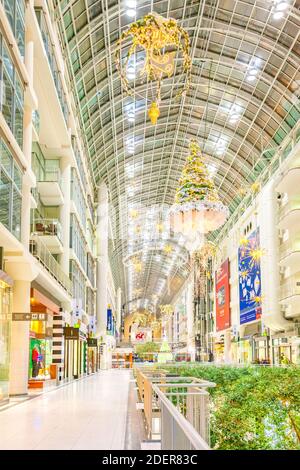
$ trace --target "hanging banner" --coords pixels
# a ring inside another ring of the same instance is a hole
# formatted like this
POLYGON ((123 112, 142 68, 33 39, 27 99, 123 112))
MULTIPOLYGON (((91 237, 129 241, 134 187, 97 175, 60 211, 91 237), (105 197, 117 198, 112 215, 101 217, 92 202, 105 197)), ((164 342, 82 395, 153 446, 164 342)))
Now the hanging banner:
POLYGON ((240 310, 240 325, 254 320, 260 319, 262 311, 261 306, 261 273, 260 258, 261 254, 260 250, 259 233, 259 228, 258 228, 246 239, 245 239, 239 248, 238 252, 239 274, 239 288, 240 310))
POLYGON ((230 276, 229 267, 229 259, 227 259, 220 267, 215 274, 215 280, 216 314, 216 331, 220 331, 225 329, 230 326, 230 293, 229 274, 230 276))
POLYGON ((113 325, 112 311, 109 307, 107 310, 107 331, 108 333, 112 333, 113 325))

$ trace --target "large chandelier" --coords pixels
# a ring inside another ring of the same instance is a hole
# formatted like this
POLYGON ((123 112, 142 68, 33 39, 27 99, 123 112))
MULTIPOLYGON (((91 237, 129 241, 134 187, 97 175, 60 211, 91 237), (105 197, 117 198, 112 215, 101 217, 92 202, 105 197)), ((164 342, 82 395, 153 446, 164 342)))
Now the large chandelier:
POLYGON ((187 240, 189 249, 194 249, 199 247, 203 243, 204 235, 212 231, 217 229, 224 224, 229 215, 229 210, 220 200, 215 186, 203 161, 199 145, 194 139, 190 144, 190 155, 188 156, 179 181, 179 186, 176 193, 175 204, 171 207, 170 214, 170 218, 171 226, 174 232, 183 234, 187 240))
MULTIPOLYGON (((174 97, 179 97, 186 93, 190 85, 191 75, 191 59, 189 55, 189 37, 187 32, 181 27, 180 27, 175 19, 171 18, 166 19, 154 12, 132 23, 123 33, 117 43, 117 49, 115 54, 116 66, 124 89, 129 96, 133 96, 136 90, 133 86, 134 79, 140 79, 141 83, 157 82, 157 84, 151 104, 148 113, 151 120, 152 124, 156 124, 160 111, 159 107, 161 99, 161 83, 164 78, 170 78, 175 74, 176 66, 175 60, 177 55, 181 55, 183 59, 182 70, 187 76, 185 83, 176 93, 174 97), (128 47, 127 55, 122 60, 122 48, 128 47)), ((143 99, 148 99, 149 87, 148 87, 146 96, 142 96, 143 99)))

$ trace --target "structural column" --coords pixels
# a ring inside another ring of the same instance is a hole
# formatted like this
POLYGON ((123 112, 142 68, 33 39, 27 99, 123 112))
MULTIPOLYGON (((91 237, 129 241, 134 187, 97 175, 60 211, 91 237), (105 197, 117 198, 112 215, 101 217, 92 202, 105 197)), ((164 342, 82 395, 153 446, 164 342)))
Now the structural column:
MULTIPOLYGON (((28 384, 29 352, 29 321, 12 321, 11 338, 10 376, 10 395, 20 395, 27 394, 28 384)), ((13 312, 18 313, 26 313, 30 312, 30 292, 31 282, 27 280, 15 280, 13 287, 13 312)))
POLYGON ((122 292, 120 287, 118 287, 117 292, 117 325, 116 323, 117 330, 119 334, 119 339, 121 335, 121 327, 122 309, 122 305, 121 301, 122 297, 122 292))
POLYGON ((62 190, 64 198, 64 202, 60 209, 60 220, 62 228, 62 233, 63 253, 61 254, 60 263, 61 267, 65 273, 65 274, 69 275, 69 258, 70 236, 70 205, 71 183, 71 168, 70 161, 68 157, 63 157, 61 161, 62 185, 62 190))
POLYGON ((190 277, 187 290, 187 310, 186 315, 187 313, 187 349, 188 351, 191 355, 191 360, 194 361, 195 359, 195 350, 194 327, 194 281, 192 276, 190 276, 190 277))
POLYGON ((97 240, 97 295, 96 300, 97 306, 96 310, 97 314, 96 337, 102 336, 104 341, 106 336, 107 308, 108 269, 108 193, 106 185, 103 181, 99 186, 98 193, 97 224, 96 236, 97 240))
POLYGON ((279 242, 277 224, 277 195, 275 190, 273 181, 271 181, 261 190, 258 218, 258 224, 260 231, 260 243, 261 247, 264 251, 261 261, 262 302, 262 322, 269 328, 274 331, 278 331, 285 328, 290 323, 284 319, 280 311, 279 300, 279 284, 280 286, 279 273, 278 246, 279 242))
POLYGON ((53 318, 53 329, 52 358, 52 362, 57 365, 58 382, 63 380, 64 374, 64 339, 63 330, 65 323, 64 313, 62 308, 58 316, 56 313, 53 318))

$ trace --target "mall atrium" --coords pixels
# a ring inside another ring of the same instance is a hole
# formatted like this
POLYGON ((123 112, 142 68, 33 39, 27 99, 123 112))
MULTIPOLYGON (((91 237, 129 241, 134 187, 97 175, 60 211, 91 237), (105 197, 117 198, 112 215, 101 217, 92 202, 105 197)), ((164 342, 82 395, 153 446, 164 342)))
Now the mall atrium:
POLYGON ((216 449, 300 449, 300 3, 295 0, 0 0, 0 449, 50 450, 125 449, 197 450, 216 449))

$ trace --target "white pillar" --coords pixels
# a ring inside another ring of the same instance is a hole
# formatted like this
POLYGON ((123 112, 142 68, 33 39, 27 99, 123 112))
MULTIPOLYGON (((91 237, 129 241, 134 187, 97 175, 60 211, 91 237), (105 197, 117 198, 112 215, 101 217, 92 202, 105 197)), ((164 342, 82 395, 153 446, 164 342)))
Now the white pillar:
MULTIPOLYGON (((10 395, 20 395, 27 394, 28 384, 29 356, 29 331, 30 321, 12 321, 11 340, 10 373, 10 395)), ((31 282, 27 280, 26 281, 19 280, 14 281, 13 290, 13 312, 18 313, 26 313, 30 312, 30 290, 31 282)))
POLYGON ((190 352, 192 357, 191 358, 194 362, 195 358, 195 350, 194 327, 194 281, 192 276, 190 276, 188 285, 187 290, 187 313, 186 311, 187 317, 187 348, 188 352, 190 352))
POLYGON ((262 322, 269 328, 274 331, 279 331, 290 325, 290 322, 284 319, 280 311, 279 300, 279 287, 280 283, 278 251, 279 241, 277 223, 277 194, 274 188, 274 183, 271 181, 261 190, 258 217, 258 224, 260 231, 260 245, 264 252, 261 259, 262 305, 262 322))
POLYGON ((98 193, 97 222, 96 236, 97 240, 97 298, 96 296, 97 304, 97 318, 96 335, 97 337, 102 336, 104 340, 106 336, 107 310, 107 300, 108 278, 108 193, 106 185, 103 181, 99 186, 98 193))
POLYGON ((71 167, 70 162, 68 157, 63 157, 61 161, 62 186, 62 190, 64 198, 64 202, 60 209, 60 220, 62 228, 62 236, 63 252, 60 259, 60 264, 65 274, 69 275, 69 258, 70 236, 70 205, 71 183, 71 167))
POLYGON ((121 330, 121 325, 122 307, 122 291, 120 287, 118 287, 117 292, 117 323, 116 325, 119 336, 120 338, 121 330))

